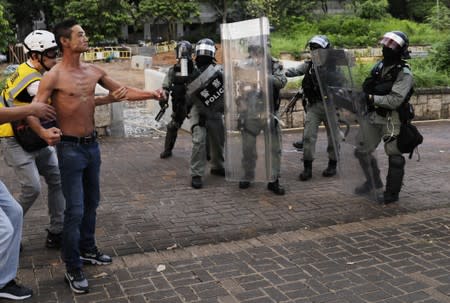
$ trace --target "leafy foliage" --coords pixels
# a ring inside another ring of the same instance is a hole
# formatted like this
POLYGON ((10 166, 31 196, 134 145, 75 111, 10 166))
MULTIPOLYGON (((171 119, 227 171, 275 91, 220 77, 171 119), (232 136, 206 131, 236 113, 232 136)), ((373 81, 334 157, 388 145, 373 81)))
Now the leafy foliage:
POLYGON ((193 17, 199 16, 199 9, 198 2, 193 0, 175 0, 171 1, 159 0, 142 0, 139 5, 139 9, 142 17, 147 19, 152 19, 156 22, 161 21, 165 22, 169 24, 169 39, 175 37, 176 24, 177 22, 190 23, 193 17))
POLYGON ((380 0, 372 1, 374 0, 369 0, 361 3, 357 6, 357 11, 356 9, 357 16, 358 16, 365 19, 380 19, 386 16, 388 7, 388 1, 386 0, 380 0))
POLYGON ((10 30, 10 25, 8 21, 4 16, 5 16, 5 11, 4 7, 0 2, 0 50, 4 49, 8 44, 9 41, 11 41, 13 37, 13 33, 11 29, 10 30))
MULTIPOLYGON (((407 19, 416 21, 421 22, 425 21, 430 12, 437 2, 436 0, 389 0, 389 6, 388 10, 391 15, 396 18, 407 19)), ((439 0, 439 6, 442 7, 450 8, 450 0, 439 0)))
POLYGON ((428 59, 427 64, 432 65, 435 69, 439 71, 448 73, 450 76, 450 37, 446 37, 448 38, 444 40, 433 45, 430 56, 426 59, 428 59))
POLYGON ((121 0, 67 0, 63 6, 55 6, 54 14, 56 21, 60 21, 63 19, 72 18, 78 21, 83 27, 93 43, 98 43, 106 40, 109 41, 116 41, 118 36, 120 35, 121 27, 117 25, 126 24, 131 23, 131 17, 130 13, 131 7, 127 1, 121 0))
POLYGON ((442 30, 450 29, 450 9, 447 7, 443 5, 438 5, 440 6, 435 5, 432 10, 430 14, 426 17, 426 21, 434 28, 436 28, 442 30))

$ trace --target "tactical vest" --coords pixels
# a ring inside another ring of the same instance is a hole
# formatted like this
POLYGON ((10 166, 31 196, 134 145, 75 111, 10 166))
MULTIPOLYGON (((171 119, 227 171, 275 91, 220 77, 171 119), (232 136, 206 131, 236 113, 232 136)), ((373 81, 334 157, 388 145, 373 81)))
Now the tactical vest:
MULTIPOLYGON (((13 74, 8 77, 5 87, 2 92, 2 97, 4 102, 8 102, 8 106, 18 106, 25 105, 31 103, 33 97, 27 93, 26 88, 32 83, 36 81, 40 81, 43 75, 34 68, 30 66, 26 63, 22 63, 13 74)), ((6 123, 1 125, 0 126, 0 137, 7 137, 14 136, 14 134, 10 123, 6 123)), ((2 104, 0 106, 6 106, 2 104)))
MULTIPOLYGON (((374 67, 371 72, 370 76, 366 78, 363 84, 363 91, 368 94, 382 96, 386 95, 390 93, 400 71, 405 67, 410 69, 409 65, 403 60, 399 61, 401 62, 392 67, 385 75, 382 75, 382 71, 384 64, 381 60, 374 67)), ((412 87, 406 96, 402 104, 396 109, 399 114, 399 118, 402 122, 410 120, 414 118, 414 110, 413 106, 409 102, 411 97, 414 92, 414 88, 412 87)), ((385 117, 392 111, 384 108, 378 107, 375 111, 380 115, 385 117)))
POLYGON ((307 64, 309 65, 302 81, 302 86, 304 94, 310 104, 317 102, 321 100, 321 96, 320 89, 314 70, 312 61, 307 62, 307 64))
MULTIPOLYGON (((393 67, 384 75, 382 75, 382 70, 384 65, 382 61, 379 61, 374 67, 371 72, 370 77, 366 78, 363 84, 363 91, 368 94, 382 96, 386 95, 390 93, 400 71, 405 67, 410 69, 409 65, 403 60, 397 64, 393 67)), ((411 88, 406 97, 404 101, 405 103, 409 101, 412 94, 414 90, 411 88)))
POLYGON ((189 83, 194 69, 192 60, 188 60, 188 76, 181 76, 181 65, 178 63, 173 66, 173 71, 171 84, 169 88, 170 92, 171 90, 171 95, 175 102, 185 102, 186 86, 187 83, 189 83))

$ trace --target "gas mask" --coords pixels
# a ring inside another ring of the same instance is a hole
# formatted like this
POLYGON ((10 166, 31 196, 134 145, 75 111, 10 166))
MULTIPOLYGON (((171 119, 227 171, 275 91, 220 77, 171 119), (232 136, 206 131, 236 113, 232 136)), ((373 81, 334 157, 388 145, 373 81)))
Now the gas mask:
POLYGON ((401 60, 401 53, 400 53, 396 50, 394 50, 385 46, 384 45, 382 49, 383 59, 385 65, 391 65, 401 60))

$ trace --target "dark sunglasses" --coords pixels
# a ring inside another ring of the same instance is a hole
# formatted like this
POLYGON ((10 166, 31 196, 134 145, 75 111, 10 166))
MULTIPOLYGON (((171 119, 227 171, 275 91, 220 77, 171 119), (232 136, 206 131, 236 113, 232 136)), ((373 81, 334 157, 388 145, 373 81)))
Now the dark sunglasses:
POLYGON ((51 59, 53 59, 57 57, 59 53, 58 49, 49 49, 51 50, 47 50, 43 52, 43 55, 51 59))

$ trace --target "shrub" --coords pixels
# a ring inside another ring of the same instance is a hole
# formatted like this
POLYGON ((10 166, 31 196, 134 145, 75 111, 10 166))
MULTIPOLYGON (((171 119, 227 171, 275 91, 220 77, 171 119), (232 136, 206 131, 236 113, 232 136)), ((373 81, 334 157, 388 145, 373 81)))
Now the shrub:
POLYGON ((370 1, 365 1, 360 4, 357 8, 357 15, 362 18, 367 19, 381 19, 387 15, 388 5, 388 4, 387 0, 378 0, 376 1, 372 0, 368 0, 370 1))
POLYGON ((431 61, 438 71, 442 71, 445 72, 450 73, 450 37, 447 38, 447 39, 434 45, 433 48, 429 57, 429 61, 431 61))

